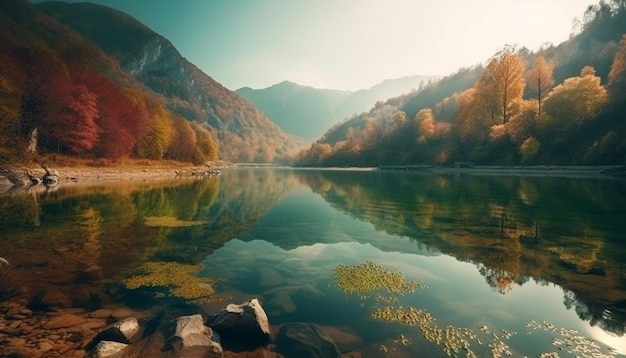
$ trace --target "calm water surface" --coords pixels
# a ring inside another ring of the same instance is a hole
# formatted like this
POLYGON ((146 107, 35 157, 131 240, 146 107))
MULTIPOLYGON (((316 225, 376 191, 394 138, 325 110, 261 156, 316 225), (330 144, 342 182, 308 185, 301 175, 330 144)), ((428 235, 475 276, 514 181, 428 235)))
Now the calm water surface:
POLYGON ((121 303, 135 309, 160 306, 183 296, 171 286, 128 288, 129 279, 146 274, 146 263, 173 263, 179 267, 194 267, 197 277, 213 280, 215 294, 195 301, 209 311, 217 305, 259 297, 274 328, 286 322, 313 322, 328 329, 349 334, 355 342, 351 348, 367 357, 465 355, 469 350, 479 357, 508 352, 516 357, 555 352, 561 357, 626 356, 626 180, 600 179, 449 175, 338 170, 242 169, 225 170, 220 177, 199 180, 83 188, 61 186, 51 192, 5 192, 0 205, 0 254, 25 273, 26 295, 57 288, 68 293, 74 306, 90 309, 121 303), (405 281, 421 284, 414 292, 397 293, 384 290, 351 294, 339 287, 334 275, 338 267, 364 267, 366 261, 402 276, 405 281), (385 309, 398 315, 382 319, 372 314, 385 309), (411 312, 418 312, 419 321, 408 321, 411 312), (96 271, 101 275, 84 275, 96 271))

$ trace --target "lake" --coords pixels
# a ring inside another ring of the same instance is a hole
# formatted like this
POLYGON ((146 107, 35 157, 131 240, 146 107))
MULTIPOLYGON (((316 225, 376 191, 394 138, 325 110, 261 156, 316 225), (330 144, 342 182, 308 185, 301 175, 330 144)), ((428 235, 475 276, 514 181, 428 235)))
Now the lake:
POLYGON ((261 301, 273 329, 287 322, 311 322, 349 341, 350 350, 366 357, 437 357, 456 356, 601 357, 626 356, 626 185, 625 179, 453 174, 446 175, 368 170, 325 170, 274 168, 242 168, 224 170, 220 176, 198 180, 183 179, 133 184, 114 183, 98 186, 61 185, 49 191, 4 193, 0 206, 0 254, 23 272, 22 282, 31 296, 42 290, 57 289, 67 293, 72 306, 92 309, 121 304, 136 310, 159 307, 173 300, 191 300, 209 311, 230 302, 241 303, 255 296, 261 301))

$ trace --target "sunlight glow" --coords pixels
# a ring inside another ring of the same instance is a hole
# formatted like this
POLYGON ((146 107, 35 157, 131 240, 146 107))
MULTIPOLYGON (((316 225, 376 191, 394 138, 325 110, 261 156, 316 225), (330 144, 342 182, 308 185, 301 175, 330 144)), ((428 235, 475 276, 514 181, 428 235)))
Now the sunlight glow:
POLYGON ((613 334, 606 332, 600 328, 596 326, 591 326, 588 330, 587 334, 597 341, 601 342, 606 345, 613 348, 618 354, 626 355, 626 337, 622 336, 617 336, 613 334))

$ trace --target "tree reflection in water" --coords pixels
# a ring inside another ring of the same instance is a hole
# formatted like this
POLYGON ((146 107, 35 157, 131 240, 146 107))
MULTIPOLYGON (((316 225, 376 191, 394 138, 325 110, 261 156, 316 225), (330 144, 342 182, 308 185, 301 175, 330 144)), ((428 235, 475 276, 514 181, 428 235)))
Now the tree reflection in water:
POLYGON ((370 221, 378 230, 409 239, 417 245, 455 257, 459 260, 474 263, 489 286, 497 293, 506 294, 530 280, 559 284, 567 293, 564 300, 566 307, 575 309, 580 318, 617 334, 625 334, 626 320, 626 249, 622 242, 623 226, 626 215, 622 206, 626 185, 624 181, 605 179, 555 178, 531 178, 496 176, 448 176, 408 173, 378 172, 356 175, 341 171, 319 171, 314 175, 307 173, 298 177, 334 207, 362 220, 370 221))

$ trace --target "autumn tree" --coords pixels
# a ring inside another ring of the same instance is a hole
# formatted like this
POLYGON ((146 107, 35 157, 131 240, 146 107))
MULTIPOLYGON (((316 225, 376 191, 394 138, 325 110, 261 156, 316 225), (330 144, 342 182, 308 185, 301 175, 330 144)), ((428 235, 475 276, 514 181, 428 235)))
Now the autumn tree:
POLYGON ((97 124, 101 130, 99 142, 93 150, 96 156, 110 158, 118 158, 131 155, 134 151, 137 141, 149 130, 149 116, 143 95, 138 89, 129 88, 124 90, 107 78, 97 73, 88 70, 78 64, 70 63, 68 67, 75 82, 84 85, 96 95, 99 114, 97 124))
POLYGON ((434 138, 446 133, 450 129, 450 124, 448 123, 436 121, 434 117, 433 112, 430 108, 426 108, 419 111, 416 117, 416 124, 418 128, 419 138, 418 136, 418 141, 422 142, 428 139, 434 138))
POLYGON ((196 140, 195 133, 187 120, 181 117, 176 117, 174 120, 174 134, 172 142, 166 154, 166 158, 181 161, 192 161, 196 153, 196 140))
POLYGON ((135 151, 138 157, 152 159, 163 159, 172 142, 174 134, 174 121, 170 112, 167 110, 163 101, 155 99, 147 99, 146 105, 149 113, 150 121, 148 125, 147 133, 138 140, 135 151))
POLYGON ((618 85, 625 86, 626 84, 626 34, 624 34, 619 44, 612 63, 610 71, 608 77, 608 86, 614 86, 618 85))
POLYGON ((543 56, 539 55, 535 59, 533 67, 527 72, 526 79, 530 90, 537 95, 538 107, 538 115, 541 115, 542 106, 542 102, 548 91, 554 84, 553 69, 548 63, 543 56))
POLYGON ((581 75, 577 77, 568 78, 561 84, 555 87, 546 98, 544 104, 545 110, 555 122, 566 125, 580 123, 585 120, 595 117, 608 101, 608 94, 606 89, 602 86, 600 77, 596 76, 592 66, 586 66, 581 71, 581 75))
POLYGON ((530 137, 523 141, 520 147, 520 153, 522 157, 522 163, 528 163, 535 159, 535 158, 539 152, 541 146, 538 140, 534 137, 530 137))
POLYGON ((505 129, 506 134, 509 136, 514 143, 519 143, 523 141, 534 134, 536 121, 538 117, 538 100, 530 100, 523 102, 519 113, 512 117, 510 121, 506 124, 505 129))
POLYGON ((505 124, 516 111, 522 98, 524 87, 524 63, 522 58, 519 54, 515 53, 513 47, 506 47, 492 58, 482 75, 476 87, 477 92, 476 96, 485 111, 490 117, 493 124, 505 124))
POLYGON ((90 91, 83 85, 76 85, 67 81, 57 84, 54 91, 49 93, 50 99, 45 119, 40 125, 38 134, 41 145, 46 147, 50 151, 73 154, 84 154, 94 148, 98 142, 100 130, 96 123, 99 116, 96 100, 96 95, 90 91))
POLYGON ((482 105, 482 98, 476 98, 479 91, 477 88, 471 88, 461 93, 458 98, 458 110, 455 119, 456 145, 463 150, 476 146, 485 140, 489 134, 490 128, 493 124, 489 116, 486 114, 482 105))
POLYGON ((204 163, 208 161, 214 161, 218 159, 218 144, 209 130, 202 126, 198 124, 192 124, 192 128, 195 132, 196 148, 196 152, 193 158, 193 162, 196 164, 200 164, 204 163))

